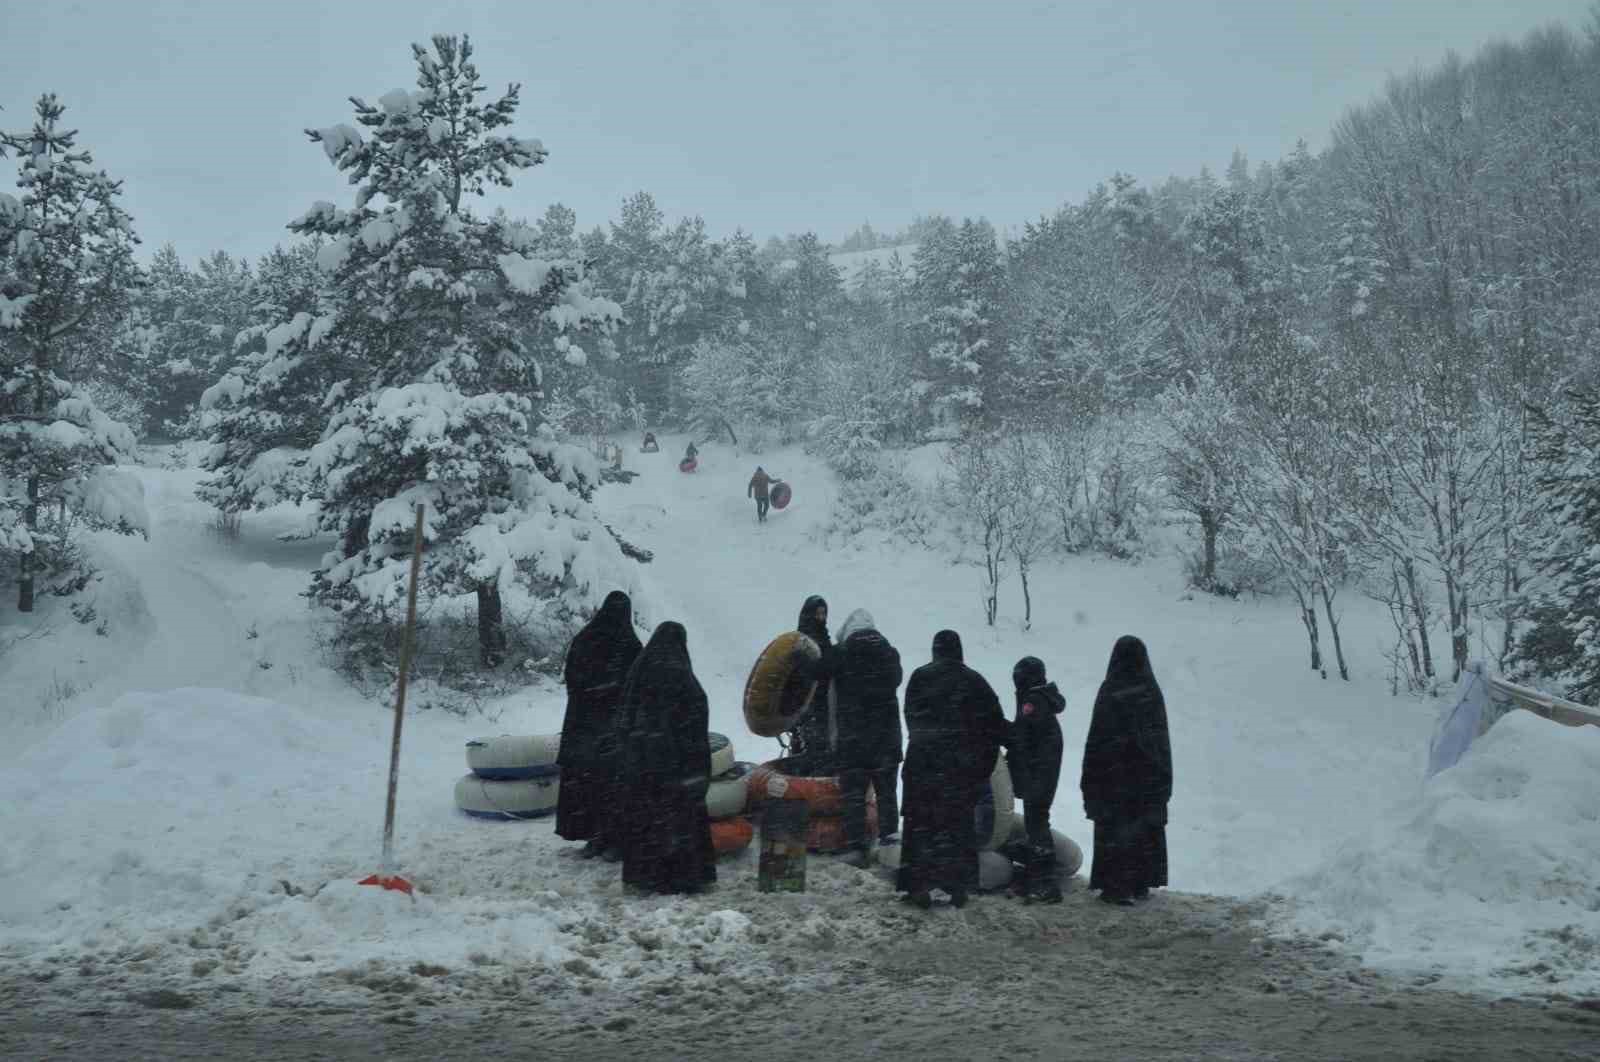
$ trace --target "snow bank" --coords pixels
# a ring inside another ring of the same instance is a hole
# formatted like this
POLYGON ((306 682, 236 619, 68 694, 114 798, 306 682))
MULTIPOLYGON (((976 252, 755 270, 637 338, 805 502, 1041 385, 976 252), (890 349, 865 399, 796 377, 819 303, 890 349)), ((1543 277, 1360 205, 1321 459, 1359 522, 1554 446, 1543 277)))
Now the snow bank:
POLYGON ((1378 822, 1368 835, 1338 847, 1323 865, 1284 884, 1298 902, 1293 927, 1341 937, 1372 965, 1411 969, 1428 964, 1453 978, 1504 989, 1534 981, 1559 984, 1573 993, 1600 991, 1600 727, 1567 728, 1520 710, 1506 715, 1473 744, 1459 763, 1428 780, 1415 803, 1378 822))

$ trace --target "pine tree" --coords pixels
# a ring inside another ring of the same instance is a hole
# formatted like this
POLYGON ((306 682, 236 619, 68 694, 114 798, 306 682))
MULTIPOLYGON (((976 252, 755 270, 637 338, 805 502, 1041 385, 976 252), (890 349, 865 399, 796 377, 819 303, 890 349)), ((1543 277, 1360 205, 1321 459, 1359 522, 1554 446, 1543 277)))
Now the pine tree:
POLYGON ((1600 556, 1594 545, 1600 538, 1600 392, 1590 390, 1572 393, 1566 410, 1538 409, 1534 414, 1536 458, 1541 468, 1536 483, 1541 503, 1552 516, 1552 526, 1535 545, 1533 566, 1539 577, 1529 596, 1525 614, 1531 625, 1520 635, 1509 660, 1514 675, 1532 681, 1554 681, 1572 698, 1591 700, 1600 689, 1600 556))
POLYGON ((980 425, 997 423, 1003 355, 1000 315, 1004 293, 1003 276, 995 234, 988 222, 967 220, 958 228, 951 224, 931 232, 918 248, 914 260, 916 297, 920 308, 920 362, 915 392, 930 422, 943 434, 962 433, 980 425))
POLYGON ((590 606, 626 575, 621 552, 588 506, 598 470, 588 453, 544 438, 535 401, 542 397, 540 355, 583 358, 577 339, 609 328, 619 308, 589 293, 579 262, 531 257, 541 235, 530 227, 475 215, 468 200, 546 160, 542 143, 496 132, 511 124, 519 102, 518 85, 488 102, 467 38, 435 36, 430 50, 413 44, 419 89, 387 92, 376 106, 352 97, 360 131, 345 123, 307 133, 358 189, 352 209, 319 202, 290 228, 327 241, 317 257, 329 277, 329 300, 318 316, 303 312, 265 332, 269 358, 313 360, 329 384, 320 402, 327 418, 306 464, 320 530, 338 534, 341 545, 313 576, 313 596, 346 618, 386 617, 403 590, 414 505, 427 506, 425 584, 436 597, 475 594, 482 662, 494 666, 504 649, 503 593, 519 586, 569 617, 590 606))
POLYGON ((33 611, 37 573, 48 571, 52 556, 65 547, 62 529, 50 513, 69 503, 92 521, 131 530, 130 513, 113 507, 100 487, 115 492, 114 478, 99 469, 134 452, 133 433, 99 409, 86 388, 84 346, 125 327, 130 295, 140 278, 131 253, 137 242, 129 215, 117 204, 122 185, 92 166, 91 153, 75 148, 76 132, 60 128, 64 107, 52 93, 39 98, 31 130, 0 134, 0 145, 19 156, 20 200, 0 193, 0 547, 18 557, 18 610, 33 611))

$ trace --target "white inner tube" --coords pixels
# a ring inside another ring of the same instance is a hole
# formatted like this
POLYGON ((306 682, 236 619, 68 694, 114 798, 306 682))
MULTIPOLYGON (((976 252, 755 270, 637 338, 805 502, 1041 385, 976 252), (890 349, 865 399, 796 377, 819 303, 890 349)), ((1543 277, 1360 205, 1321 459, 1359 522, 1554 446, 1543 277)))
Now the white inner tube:
POLYGON ((509 735, 474 739, 466 743, 467 766, 479 777, 498 780, 513 780, 554 777, 560 773, 556 762, 560 739, 559 734, 525 736, 509 735))
POLYGON ((559 778, 516 780, 491 780, 469 773, 457 781, 455 788, 455 802, 460 810, 474 816, 507 820, 535 818, 551 814, 556 810, 559 790, 559 778))
POLYGON ((706 800, 709 817, 714 820, 738 816, 745 810, 747 795, 746 777, 751 764, 737 764, 734 768, 711 780, 707 791, 706 800))

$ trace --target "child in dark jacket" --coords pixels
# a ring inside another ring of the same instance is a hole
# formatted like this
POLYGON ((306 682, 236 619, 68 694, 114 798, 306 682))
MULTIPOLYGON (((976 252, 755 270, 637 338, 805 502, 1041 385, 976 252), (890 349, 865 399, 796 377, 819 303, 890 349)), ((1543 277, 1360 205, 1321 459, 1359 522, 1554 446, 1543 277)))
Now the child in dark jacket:
POLYGON ((1045 664, 1031 655, 1020 659, 1012 671, 1017 704, 1008 759, 1015 791, 1023 802, 1027 841, 1023 875, 1018 891, 1028 899, 1054 904, 1062 901, 1050 824, 1050 808, 1055 796, 1062 759, 1063 741, 1058 717, 1066 703, 1054 682, 1047 682, 1045 664))

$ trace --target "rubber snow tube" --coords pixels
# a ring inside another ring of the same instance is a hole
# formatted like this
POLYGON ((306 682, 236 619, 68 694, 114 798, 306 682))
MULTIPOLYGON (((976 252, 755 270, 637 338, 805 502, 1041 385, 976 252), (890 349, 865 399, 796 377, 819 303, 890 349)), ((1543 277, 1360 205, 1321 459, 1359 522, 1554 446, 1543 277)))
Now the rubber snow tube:
POLYGON ((458 780, 455 787, 455 801, 458 809, 471 816, 501 820, 523 820, 548 816, 556 810, 559 788, 559 778, 516 780, 492 780, 470 773, 458 780))
POLYGON ((679 464, 680 472, 687 473, 694 473, 697 467, 697 460, 688 458, 684 458, 679 464))
POLYGON ((1010 836, 1014 805, 1014 798, 1010 775, 1004 757, 997 759, 995 770, 981 796, 975 812, 975 827, 977 844, 981 851, 992 851, 1006 843, 1010 836))
POLYGON ((734 750, 728 737, 715 732, 710 732, 709 736, 711 756, 710 761, 710 773, 713 779, 725 774, 734 768, 736 762, 734 750))
POLYGON ((754 827, 748 819, 743 817, 732 817, 715 820, 710 824, 713 847, 719 857, 739 852, 748 847, 754 837, 754 827))
MULTIPOLYGON (((1051 837, 1055 851, 1057 876, 1062 879, 1070 878, 1079 872, 1083 864, 1083 855, 1081 847, 1071 839, 1059 831, 1051 829, 1051 837)), ((1009 838, 1006 847, 1018 853, 1026 849, 1027 837, 1024 820, 1022 814, 1013 814, 1009 838)))
POLYGON ((495 780, 520 780, 557 777, 560 772, 556 762, 560 739, 558 734, 523 736, 504 735, 471 740, 466 743, 467 766, 480 778, 495 780))
MULTIPOLYGON (((839 815, 814 815, 807 821, 807 851, 824 854, 841 852, 848 849, 845 819, 839 815)), ((869 791, 866 813, 866 836, 870 843, 877 838, 879 819, 875 798, 869 791)))
MULTIPOLYGON (((747 776, 747 804, 753 811, 768 799, 784 799, 805 801, 813 818, 842 815, 843 811, 843 795, 838 776, 802 776, 789 774, 785 768, 793 761, 782 759, 761 764, 753 768, 747 776)), ((870 799, 875 803, 875 793, 870 799)))
POLYGON ((1015 866, 1009 858, 995 851, 981 851, 978 855, 979 883, 978 887, 980 891, 987 892, 1003 889, 1010 885, 1015 872, 1015 866))
POLYGON ((747 801, 747 776, 753 765, 747 764, 735 764, 732 769, 713 778, 707 790, 706 802, 709 816, 715 821, 740 815, 745 809, 747 801))
POLYGON ((821 650, 812 639, 797 631, 788 631, 773 639, 760 654, 747 679, 743 699, 743 711, 748 728, 759 737, 775 737, 790 729, 810 709, 818 683, 805 680, 796 665, 801 657, 813 662, 820 660, 821 650))
POLYGON ((769 501, 772 508, 782 510, 792 501, 792 490, 787 483, 780 482, 772 486, 769 495, 769 501))

